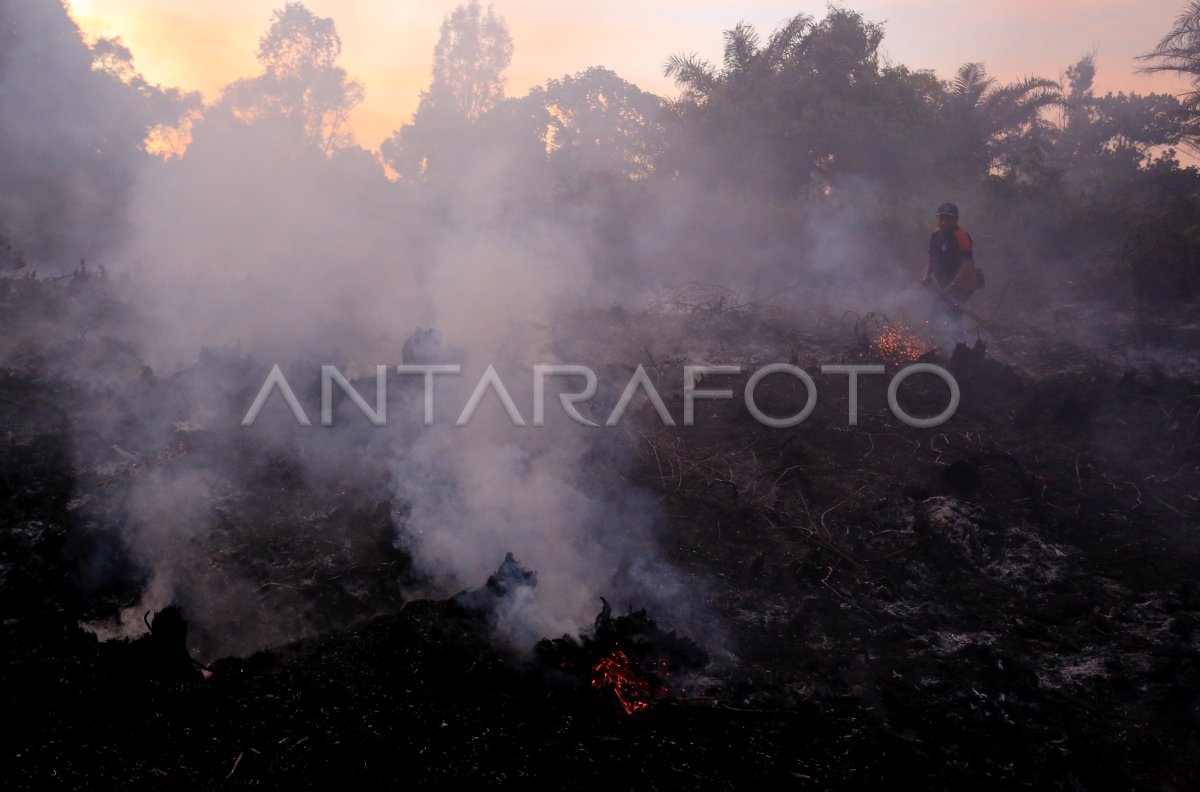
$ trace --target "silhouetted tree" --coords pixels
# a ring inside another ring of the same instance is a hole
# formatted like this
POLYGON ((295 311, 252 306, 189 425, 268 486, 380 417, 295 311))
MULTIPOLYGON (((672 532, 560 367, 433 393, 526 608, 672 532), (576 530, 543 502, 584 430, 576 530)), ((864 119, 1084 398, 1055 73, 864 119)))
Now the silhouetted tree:
POLYGON ((91 44, 93 59, 93 70, 110 75, 131 88, 141 97, 148 129, 145 141, 147 152, 164 155, 177 155, 184 149, 189 127, 201 108, 201 96, 196 92, 186 93, 177 88, 164 88, 145 79, 133 65, 133 54, 120 37, 100 37, 91 44))
POLYGON ((56 2, 0 2, 0 240, 7 240, 12 254, 35 266, 75 267, 82 256, 93 260, 111 249, 123 234, 126 202, 138 169, 148 164, 147 139, 154 129, 171 125, 198 102, 198 95, 152 85, 137 72, 130 52, 116 39, 101 39, 89 46, 62 5, 56 2))
POLYGON ((1200 148, 1200 0, 1191 0, 1177 17, 1172 28, 1160 41, 1155 49, 1140 58, 1151 63, 1142 70, 1149 72, 1170 72, 1178 74, 1191 82, 1193 89, 1182 97, 1183 116, 1180 129, 1181 139, 1192 148, 1200 148))
POLYGON ((350 112, 363 100, 364 90, 361 83, 347 77, 346 72, 334 64, 341 52, 341 42, 332 19, 317 17, 299 2, 291 2, 274 12, 270 29, 260 40, 257 55, 264 72, 256 77, 237 81, 226 87, 217 108, 226 109, 247 123, 273 123, 289 129, 307 143, 327 153, 352 144, 353 136, 345 128, 350 112))
POLYGON ((663 146, 662 102, 659 97, 645 92, 608 69, 594 67, 574 75, 550 80, 543 86, 533 89, 524 101, 543 114, 542 139, 548 156, 560 174, 605 173, 642 179, 652 173, 663 146))
POLYGON ((495 14, 490 5, 485 16, 478 0, 471 0, 470 4, 458 6, 443 22, 434 53, 433 76, 430 92, 431 101, 448 104, 458 115, 473 123, 504 98, 504 71, 511 62, 513 47, 505 20, 495 14))
POLYGON ((1055 142, 1053 155, 1049 158, 1055 168, 1064 173, 1075 186, 1092 193, 1116 182, 1135 178, 1139 169, 1150 164, 1163 147, 1179 143, 1183 110, 1178 99, 1166 94, 1109 94, 1098 97, 1093 92, 1096 69, 1093 54, 1088 54, 1066 69, 1067 89, 1062 125, 1055 142))
POLYGON ((431 84, 428 90, 423 92, 412 122, 403 126, 382 143, 381 153, 385 161, 398 175, 408 180, 421 180, 426 174, 432 157, 461 137, 504 98, 504 71, 511 61, 513 46, 506 22, 489 7, 485 15, 478 0, 472 0, 468 4, 459 6, 444 19, 434 53, 431 84))
POLYGON ((1065 69, 1068 88, 1063 107, 1064 111, 1064 128, 1069 132, 1087 125, 1090 121, 1089 112, 1094 99, 1093 86, 1096 73, 1095 53, 1090 53, 1065 69))
POLYGON ((705 179, 785 198, 813 189, 823 191, 840 177, 863 173, 898 182, 925 168, 929 154, 919 151, 935 119, 941 88, 931 75, 900 68, 880 68, 878 50, 884 35, 881 27, 848 10, 834 8, 819 22, 802 13, 787 22, 763 43, 754 28, 743 23, 726 32, 723 61, 720 68, 693 55, 669 57, 664 70, 683 90, 672 108, 677 119, 667 160, 671 168, 705 179))
POLYGON ((1064 99, 1058 82, 1047 78, 1029 77, 1002 86, 988 75, 983 64, 972 62, 962 65, 951 82, 945 109, 951 124, 952 145, 956 144, 963 162, 985 174, 995 168, 1016 167, 1031 150, 1048 148, 1051 125, 1042 113, 1049 108, 1064 105, 1064 99))

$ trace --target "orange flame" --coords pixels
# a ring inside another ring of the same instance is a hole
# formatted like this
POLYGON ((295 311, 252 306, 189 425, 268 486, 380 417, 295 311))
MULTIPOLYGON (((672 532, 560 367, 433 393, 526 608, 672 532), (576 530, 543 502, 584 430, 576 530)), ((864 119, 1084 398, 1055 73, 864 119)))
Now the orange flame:
POLYGON ((602 659, 593 669, 591 684, 596 689, 611 689, 622 707, 627 714, 632 715, 647 709, 653 700, 666 695, 666 689, 653 684, 638 671, 633 663, 623 651, 616 650, 607 657, 602 659))

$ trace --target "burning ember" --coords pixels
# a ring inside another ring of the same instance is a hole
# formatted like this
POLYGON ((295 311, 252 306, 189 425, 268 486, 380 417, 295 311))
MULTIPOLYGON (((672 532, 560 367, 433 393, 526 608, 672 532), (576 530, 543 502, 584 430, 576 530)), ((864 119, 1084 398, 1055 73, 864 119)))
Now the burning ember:
POLYGON ((539 642, 535 650, 547 667, 555 668, 604 695, 610 691, 626 714, 633 715, 647 710, 654 702, 663 700, 671 694, 669 683, 680 693, 684 689, 673 684, 683 674, 703 668, 709 661, 707 653, 690 639, 670 631, 662 631, 644 610, 631 611, 624 615, 612 617, 610 605, 602 599, 604 607, 596 619, 594 629, 576 637, 567 636, 539 642))
POLYGON ((882 326, 878 336, 872 345, 882 356, 894 360, 917 360, 928 351, 925 345, 915 331, 908 327, 902 322, 895 322, 882 326))
MULTIPOLYGON (((593 667, 591 685, 598 690, 611 689, 620 704, 628 715, 632 715, 648 708, 653 700, 667 696, 667 688, 652 682, 640 672, 624 651, 615 650, 608 656, 603 658, 593 667)), ((667 660, 657 660, 654 665, 665 668, 667 660)))

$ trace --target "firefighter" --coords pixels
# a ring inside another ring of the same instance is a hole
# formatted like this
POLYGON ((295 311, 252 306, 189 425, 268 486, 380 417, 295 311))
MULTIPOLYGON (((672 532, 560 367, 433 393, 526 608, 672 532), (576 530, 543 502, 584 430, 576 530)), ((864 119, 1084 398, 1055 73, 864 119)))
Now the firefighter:
POLYGON ((963 340, 963 311, 961 307, 974 293, 978 287, 972 240, 969 234, 958 225, 959 212, 956 204, 947 202, 937 208, 938 225, 931 233, 927 266, 922 282, 939 292, 930 321, 936 328, 949 333, 957 343, 963 340))

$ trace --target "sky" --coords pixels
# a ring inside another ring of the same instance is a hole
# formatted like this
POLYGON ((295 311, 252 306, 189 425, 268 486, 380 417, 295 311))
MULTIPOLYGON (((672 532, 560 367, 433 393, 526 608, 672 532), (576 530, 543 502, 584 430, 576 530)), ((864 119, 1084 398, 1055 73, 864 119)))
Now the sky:
MULTIPOLYGON (((982 61, 992 75, 1008 80, 1030 75, 1060 78, 1069 65, 1091 51, 1097 52, 1097 90, 1180 93, 1186 84, 1175 76, 1137 74, 1136 56, 1152 49, 1184 6, 1185 0, 994 0, 988 3, 920 0, 857 0, 846 5, 885 27, 884 56, 914 69, 932 69, 947 78, 965 61, 982 61)), ((824 2, 722 2, 715 0, 636 2, 629 0, 499 0, 492 5, 508 22, 515 50, 507 78, 507 94, 520 97, 535 85, 594 66, 605 66, 644 89, 668 97, 676 93, 662 73, 664 60, 671 54, 692 53, 719 62, 723 31, 742 21, 755 25, 764 36, 797 13, 824 16, 824 2)), ((136 66, 150 81, 201 92, 211 101, 228 82, 260 72, 254 53, 280 0, 71 0, 72 15, 88 36, 120 36, 133 52, 136 66)), ((360 144, 371 149, 409 119, 429 78, 432 53, 442 18, 463 0, 306 0, 305 5, 317 15, 333 17, 344 46, 339 64, 366 85, 366 98, 350 120, 360 144)))

